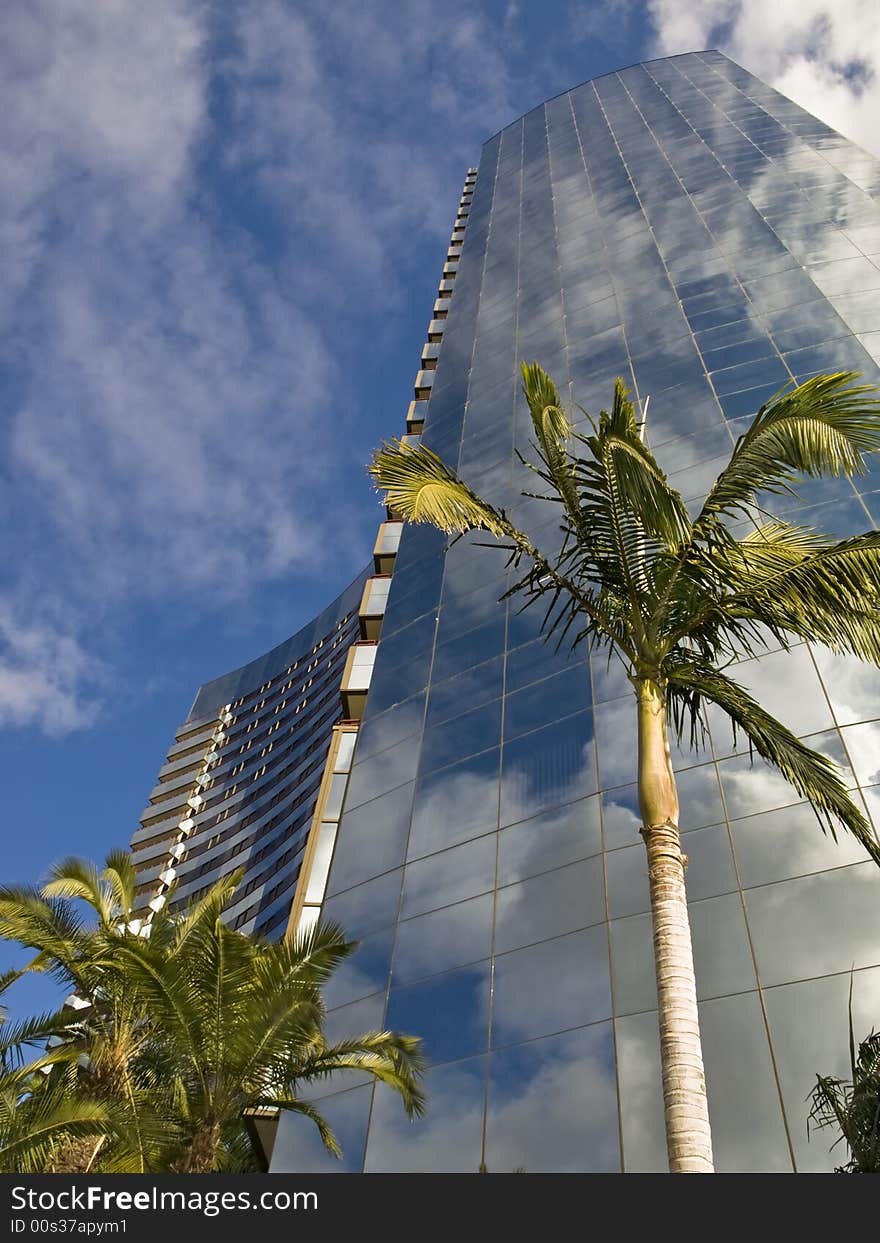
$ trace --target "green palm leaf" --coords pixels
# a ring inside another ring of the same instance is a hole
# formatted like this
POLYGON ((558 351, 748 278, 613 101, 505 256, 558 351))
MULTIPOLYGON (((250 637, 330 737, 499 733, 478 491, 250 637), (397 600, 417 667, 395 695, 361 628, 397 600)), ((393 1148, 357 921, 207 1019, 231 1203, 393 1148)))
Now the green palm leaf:
POLYGON ((429 523, 449 533, 462 533, 474 530, 485 530, 497 536, 516 539, 520 534, 501 513, 482 500, 447 467, 437 455, 425 446, 413 446, 394 439, 375 454, 370 469, 378 489, 387 493, 387 503, 392 510, 413 523, 429 523))
POLYGON ((738 441, 729 464, 719 476, 693 526, 698 539, 724 533, 718 520, 749 514, 758 492, 793 492, 798 476, 852 476, 866 473, 866 454, 880 449, 880 429, 877 418, 876 389, 869 385, 853 385, 858 373, 844 372, 813 377, 797 387, 784 387, 760 409, 749 429, 738 441))
POLYGON ((686 721, 695 722, 705 702, 715 704, 746 737, 758 755, 776 767, 803 797, 811 802, 823 827, 836 839, 836 823, 857 839, 879 866, 880 850, 865 816, 852 800, 833 762, 808 747, 766 711, 739 685, 716 669, 704 666, 695 661, 683 662, 669 668, 669 700, 677 730, 681 732, 686 721))

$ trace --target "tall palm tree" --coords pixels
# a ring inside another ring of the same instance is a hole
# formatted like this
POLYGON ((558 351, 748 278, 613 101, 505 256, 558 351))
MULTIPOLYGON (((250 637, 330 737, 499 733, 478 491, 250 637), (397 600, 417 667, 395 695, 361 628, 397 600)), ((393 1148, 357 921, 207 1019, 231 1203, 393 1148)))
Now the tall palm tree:
POLYGON ((392 512, 411 522, 427 522, 451 534, 482 530, 496 537, 519 576, 505 595, 546 605, 545 634, 614 651, 624 664, 636 698, 639 800, 649 877, 660 1025, 662 1080, 669 1165, 672 1172, 711 1172, 713 1165, 679 827, 679 805, 667 738, 689 729, 692 744, 702 735, 703 705, 714 704, 815 808, 823 830, 847 829, 879 864, 880 851, 863 812, 855 806, 832 762, 808 748, 721 669, 733 659, 802 637, 880 664, 880 533, 873 531, 838 542, 816 531, 769 517, 758 507, 758 494, 792 492, 799 475, 851 476, 866 471, 865 454, 880 449, 880 405, 871 386, 854 386, 855 373, 820 376, 778 393, 760 409, 694 519, 649 449, 622 380, 616 380, 611 410, 589 420, 591 435, 578 434, 564 412, 554 383, 538 364, 522 364, 523 385, 533 426, 536 463, 525 462, 544 485, 539 495, 556 507, 562 539, 559 551, 543 552, 505 514, 466 486, 429 448, 393 441, 376 452, 370 469, 392 512))
POLYGON ((338 1154, 338 1143, 319 1111, 301 1094, 307 1086, 339 1070, 359 1070, 395 1089, 410 1117, 423 1112, 421 1042, 397 1033, 373 1032, 331 1045, 324 1039, 321 988, 335 968, 355 947, 335 925, 320 926, 295 942, 268 943, 228 929, 222 920, 240 877, 226 877, 186 910, 175 912, 170 903, 147 926, 136 913, 134 871, 125 852, 115 852, 101 874, 93 865, 71 858, 56 866, 44 889, 0 888, 0 934, 37 952, 31 968, 46 971, 76 995, 76 1007, 43 1024, 63 1041, 49 1059, 63 1064, 65 1074, 52 1070, 47 1080, 57 1102, 70 1110, 71 1126, 54 1129, 50 1168, 57 1172, 205 1172, 216 1169, 257 1169, 261 1161, 247 1124, 247 1113, 267 1109, 301 1113, 315 1121, 326 1147, 338 1154), (81 920, 72 904, 82 899, 93 914, 89 923, 81 920))

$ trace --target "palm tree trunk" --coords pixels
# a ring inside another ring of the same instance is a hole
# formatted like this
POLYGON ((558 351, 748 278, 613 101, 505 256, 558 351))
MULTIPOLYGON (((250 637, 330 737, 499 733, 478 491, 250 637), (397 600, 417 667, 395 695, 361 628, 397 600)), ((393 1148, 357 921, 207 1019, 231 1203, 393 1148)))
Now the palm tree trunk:
POLYGON ((172 1173, 205 1174, 214 1172, 216 1158, 220 1143, 221 1131, 219 1123, 207 1121, 195 1134, 183 1152, 170 1168, 172 1173))
POLYGON ((648 677, 636 681, 638 708, 638 787, 643 836, 647 851, 660 1031, 661 1071, 669 1168, 671 1173, 713 1173, 713 1157, 700 1034, 690 929, 684 880, 685 859, 680 848, 678 797, 670 759, 666 725, 666 706, 661 687, 648 677))

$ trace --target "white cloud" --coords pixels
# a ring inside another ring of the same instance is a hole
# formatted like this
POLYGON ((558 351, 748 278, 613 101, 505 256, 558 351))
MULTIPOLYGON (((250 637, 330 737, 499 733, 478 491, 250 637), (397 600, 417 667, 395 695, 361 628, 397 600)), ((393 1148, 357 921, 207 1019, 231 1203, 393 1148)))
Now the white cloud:
POLYGON ((877 152, 877 118, 880 106, 880 11, 872 0, 775 0, 694 0, 686 6, 675 0, 649 0, 647 9, 656 33, 655 53, 663 56, 716 46, 747 69, 867 149, 877 152))
MULTIPOLYGON (((317 573, 333 558, 335 576, 353 573, 368 547, 371 498, 361 467, 374 435, 364 425, 359 373, 388 334, 384 319, 411 273, 423 274, 430 252, 440 264, 458 187, 485 134, 511 116, 505 63, 479 15, 435 12, 425 0, 412 0, 405 22, 390 2, 364 8, 261 0, 220 14, 201 0, 158 0, 146 8, 129 0, 74 0, 62 7, 38 0, 6 21, 0 105, 0 170, 6 198, 0 233, 4 278, 0 294, 1 361, 13 376, 0 467, 8 476, 8 562, 18 566, 7 595, 23 625, 46 626, 92 660, 139 600, 191 610, 214 609, 274 578, 317 573), (437 132, 454 134, 437 156, 437 132), (328 481, 336 483, 329 524, 328 481)), ((60 710, 51 728, 76 727, 91 717, 60 710)), ((9 702, 25 700, 21 669, 6 683, 9 702)))
POLYGON ((94 688, 102 671, 74 638, 59 634, 51 626, 22 622, 5 609, 0 609, 0 725, 37 726, 50 735, 59 735, 89 725, 94 719, 100 705, 94 688))

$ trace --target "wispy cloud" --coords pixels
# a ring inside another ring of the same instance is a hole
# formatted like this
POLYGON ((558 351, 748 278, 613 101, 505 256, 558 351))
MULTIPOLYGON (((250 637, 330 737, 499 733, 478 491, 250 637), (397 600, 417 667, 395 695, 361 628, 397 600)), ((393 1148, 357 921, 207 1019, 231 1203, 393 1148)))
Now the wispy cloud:
POLYGON ((369 445, 357 375, 416 262, 424 272, 423 239, 440 259, 457 185, 484 135, 510 117, 505 63, 477 14, 445 12, 414 0, 404 22, 396 5, 246 3, 224 12, 198 0, 53 4, 36 0, 6 19, 0 104, 0 169, 7 200, 0 232, 4 277, 0 300, 7 420, 2 458, 8 577, 3 598, 27 632, 67 647, 65 679, 44 680, 16 656, 3 684, 6 721, 35 720, 50 729, 76 728, 92 718, 75 697, 89 661, 101 657, 100 615, 105 638, 138 600, 199 612, 284 575, 315 573, 328 555, 343 572, 354 572, 361 549, 345 533, 346 524, 367 527, 369 495, 360 465, 369 445), (436 157, 436 128, 456 134, 436 157), (332 482, 334 522, 324 521, 332 482))
POLYGON ((50 627, 23 621, 4 608, 0 608, 0 726, 12 725, 18 727, 36 726, 49 735, 58 735, 87 726, 94 720, 100 705, 99 688, 104 672, 99 663, 84 651, 75 639, 59 635, 50 627))
MULTIPOLYGON (((382 394, 404 391, 409 376, 389 375, 382 361, 400 342, 400 316, 410 290, 425 288, 424 317, 463 171, 486 136, 541 99, 579 79, 589 44, 613 45, 623 60, 641 56, 633 0, 615 0, 573 31, 550 14, 535 39, 529 6, 430 5, 427 0, 321 3, 316 0, 249 0, 223 7, 197 0, 34 1, 5 15, 0 84, 0 170, 5 192, 0 227, 0 361, 5 422, 0 445, 0 519, 5 539, 1 603, 21 633, 34 632, 79 654, 64 685, 49 678, 36 700, 55 694, 55 728, 80 726, 95 712, 86 668, 108 663, 134 635, 132 616, 142 606, 197 619, 282 581, 318 575, 331 558, 337 582, 366 554, 372 502, 361 466, 374 439, 401 424, 382 394)), ((873 144, 880 20, 869 5, 847 0, 827 9, 812 1, 766 5, 705 0, 685 10, 665 0, 650 0, 659 52, 715 43, 857 139, 873 144)), ((49 708, 31 716, 49 727, 49 708)))
POLYGON ((648 12, 656 33, 655 51, 659 54, 673 54, 715 45, 748 69, 867 149, 878 150, 877 118, 880 113, 880 8, 870 0, 774 0, 694 0, 685 6, 677 0, 648 0, 648 12))

